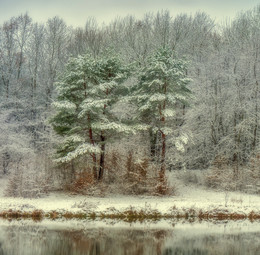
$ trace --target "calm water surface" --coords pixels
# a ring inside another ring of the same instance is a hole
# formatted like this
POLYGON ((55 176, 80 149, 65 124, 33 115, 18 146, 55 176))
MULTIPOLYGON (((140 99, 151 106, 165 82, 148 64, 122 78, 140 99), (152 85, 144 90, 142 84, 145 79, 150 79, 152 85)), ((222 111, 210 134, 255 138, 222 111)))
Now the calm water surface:
POLYGON ((222 222, 214 223, 210 222, 194 223, 171 222, 145 223, 139 224, 131 223, 112 223, 80 221, 75 221, 53 222, 44 220, 43 222, 35 223, 31 221, 9 221, 0 220, 0 255, 14 255, 19 254, 38 255, 80 255, 84 254, 95 255, 107 254, 112 255, 127 254, 140 255, 144 254, 151 255, 155 254, 170 255, 194 254, 199 255, 214 254, 219 255, 224 254, 235 255, 260 254, 260 222, 251 223, 246 221, 238 222, 222 222))

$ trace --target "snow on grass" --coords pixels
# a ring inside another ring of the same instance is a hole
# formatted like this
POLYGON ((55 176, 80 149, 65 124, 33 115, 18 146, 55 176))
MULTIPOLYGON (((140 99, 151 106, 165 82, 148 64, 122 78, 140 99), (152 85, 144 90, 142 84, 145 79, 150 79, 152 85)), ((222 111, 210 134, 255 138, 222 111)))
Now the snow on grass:
MULTIPOLYGON (((143 196, 125 196, 121 195, 102 197, 89 197, 81 195, 72 195, 68 193, 64 193, 60 192, 52 193, 48 196, 36 199, 3 197, 3 191, 0 192, 0 212, 12 210, 13 211, 32 212, 36 210, 40 210, 47 214, 54 211, 60 213, 70 212, 71 213, 83 213, 88 214, 92 213, 97 216, 104 215, 120 214, 130 210, 139 213, 146 214, 153 213, 157 217, 165 215, 177 217, 181 215, 184 218, 186 214, 197 217, 202 212, 211 214, 223 212, 227 214, 235 213, 241 215, 249 216, 252 211, 260 216, 260 196, 256 195, 237 192, 227 192, 211 190, 204 187, 192 185, 186 185, 175 180, 174 184, 178 190, 174 196, 165 197, 143 196)), ((0 184, 4 185, 3 180, 0 184)))
POLYGON ((177 195, 169 197, 124 196, 104 197, 88 197, 80 195, 71 195, 63 193, 51 193, 49 196, 37 199, 19 198, 14 198, 0 197, 0 211, 17 210, 29 212, 35 210, 42 210, 45 214, 53 211, 62 212, 68 211, 73 213, 86 212, 94 212, 97 214, 111 212, 123 212, 130 208, 138 211, 143 210, 144 212, 157 211, 161 214, 173 214, 174 212, 184 212, 191 209, 198 213, 201 209, 204 212, 217 209, 220 211, 227 211, 230 213, 240 213, 248 215, 251 211, 260 212, 260 196, 249 194, 244 194, 237 192, 230 192, 227 194, 224 192, 218 192, 194 186, 179 186, 177 195))
POLYGON ((196 237, 212 234, 229 234, 252 233, 259 232, 259 222, 250 222, 249 220, 229 221, 220 221, 216 222, 195 220, 194 222, 172 219, 162 219, 156 222, 152 221, 137 222, 131 223, 123 221, 117 221, 108 219, 100 221, 69 219, 71 220, 58 219, 54 221, 46 218, 39 222, 36 222, 29 219, 21 221, 8 221, 0 218, 0 224, 1 228, 10 226, 19 227, 36 226, 50 230, 64 230, 68 231, 79 230, 83 230, 87 231, 97 229, 115 230, 116 229, 121 230, 125 229, 127 230, 132 229, 145 231, 150 230, 174 230, 174 239, 189 238, 193 238, 196 232, 196 237))

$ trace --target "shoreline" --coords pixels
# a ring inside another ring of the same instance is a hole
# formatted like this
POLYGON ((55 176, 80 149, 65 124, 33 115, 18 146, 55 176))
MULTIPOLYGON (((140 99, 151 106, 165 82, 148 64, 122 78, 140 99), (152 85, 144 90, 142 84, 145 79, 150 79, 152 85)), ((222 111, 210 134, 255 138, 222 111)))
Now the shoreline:
POLYGON ((46 212, 39 210, 35 210, 30 212, 22 211, 15 211, 11 210, 5 211, 0 212, 0 218, 7 219, 32 219, 36 221, 40 221, 44 219, 49 219, 53 220, 60 219, 64 219, 68 220, 73 219, 77 219, 82 220, 87 219, 95 221, 96 220, 103 220, 107 219, 114 220, 118 220, 131 223, 132 222, 156 221, 172 219, 175 220, 179 220, 183 219, 191 222, 196 220, 203 221, 207 221, 211 220, 216 221, 227 221, 248 220, 252 222, 260 220, 260 212, 256 212, 252 211, 248 214, 230 212, 226 210, 221 210, 217 209, 210 211, 202 211, 196 212, 192 208, 181 211, 176 210, 176 214, 162 214, 157 211, 145 212, 142 210, 138 211, 133 208, 122 212, 118 211, 104 212, 79 212, 75 213, 67 211, 63 212, 56 211, 46 212))
POLYGON ((179 184, 172 184, 177 186, 177 193, 173 196, 136 196, 114 195, 103 197, 98 197, 79 195, 72 195, 71 193, 59 192, 53 192, 41 198, 17 198, 0 196, 0 218, 31 218, 40 219, 44 218, 55 219, 61 218, 68 219, 113 219, 132 222, 137 221, 151 220, 154 221, 164 219, 176 219, 191 220, 195 219, 202 220, 243 220, 247 219, 253 221, 260 219, 260 195, 249 194, 238 192, 227 192, 208 189, 202 186, 179 184))

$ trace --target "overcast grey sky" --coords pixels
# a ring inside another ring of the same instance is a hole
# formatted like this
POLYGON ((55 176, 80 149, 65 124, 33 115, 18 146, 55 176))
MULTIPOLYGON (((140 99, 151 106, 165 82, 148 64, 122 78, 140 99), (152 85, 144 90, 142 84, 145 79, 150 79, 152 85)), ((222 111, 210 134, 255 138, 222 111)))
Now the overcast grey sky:
POLYGON ((105 22, 107 23, 117 16, 125 16, 129 13, 141 18, 145 12, 155 12, 167 9, 170 11, 172 16, 182 13, 194 13, 197 11, 205 11, 214 19, 219 22, 223 21, 226 18, 233 18, 238 12, 250 9, 260 4, 260 0, 0 0, 0 24, 14 16, 27 12, 32 17, 34 21, 41 22, 45 22, 49 17, 58 16, 64 19, 68 25, 77 26, 84 26, 87 18, 91 16, 95 17, 100 23, 105 22))

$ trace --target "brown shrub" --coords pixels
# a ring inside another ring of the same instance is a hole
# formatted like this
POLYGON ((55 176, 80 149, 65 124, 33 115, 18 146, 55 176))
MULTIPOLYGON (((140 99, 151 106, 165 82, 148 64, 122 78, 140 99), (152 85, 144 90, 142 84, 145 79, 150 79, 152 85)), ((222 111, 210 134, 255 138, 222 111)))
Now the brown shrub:
POLYGON ((208 172, 205 176, 205 184, 209 187, 216 188, 220 188, 227 191, 230 190, 243 190, 247 192, 253 193, 257 193, 260 189, 259 190, 260 184, 260 156, 256 155, 250 159, 249 163, 242 165, 232 164, 228 164, 227 160, 223 157, 218 156, 212 163, 212 167, 210 168, 208 172))
POLYGON ((167 180, 165 173, 162 171, 159 172, 159 177, 157 179, 157 183, 155 189, 155 195, 160 195, 158 196, 164 195, 168 195, 173 193, 173 189, 171 189, 167 180))
POLYGON ((76 176, 75 181, 67 188, 71 191, 78 193, 82 193, 95 184, 96 181, 95 180, 93 173, 89 172, 83 172, 81 173, 77 173, 76 176))
POLYGON ((166 176, 162 177, 158 176, 160 167, 153 162, 148 156, 129 150, 109 148, 106 153, 105 158, 105 169, 104 176, 102 181, 96 181, 90 167, 83 172, 76 174, 76 177, 72 184, 67 185, 66 188, 71 191, 87 195, 104 196, 107 194, 141 195, 147 194, 148 195, 165 195, 170 193, 170 189, 167 180, 166 176))
POLYGON ((152 187, 155 185, 153 177, 153 170, 150 159, 149 158, 144 156, 139 158, 134 158, 133 153, 131 150, 128 154, 126 161, 126 168, 124 172, 124 183, 125 188, 124 190, 126 194, 136 194, 134 195, 143 194, 151 194, 152 187))

